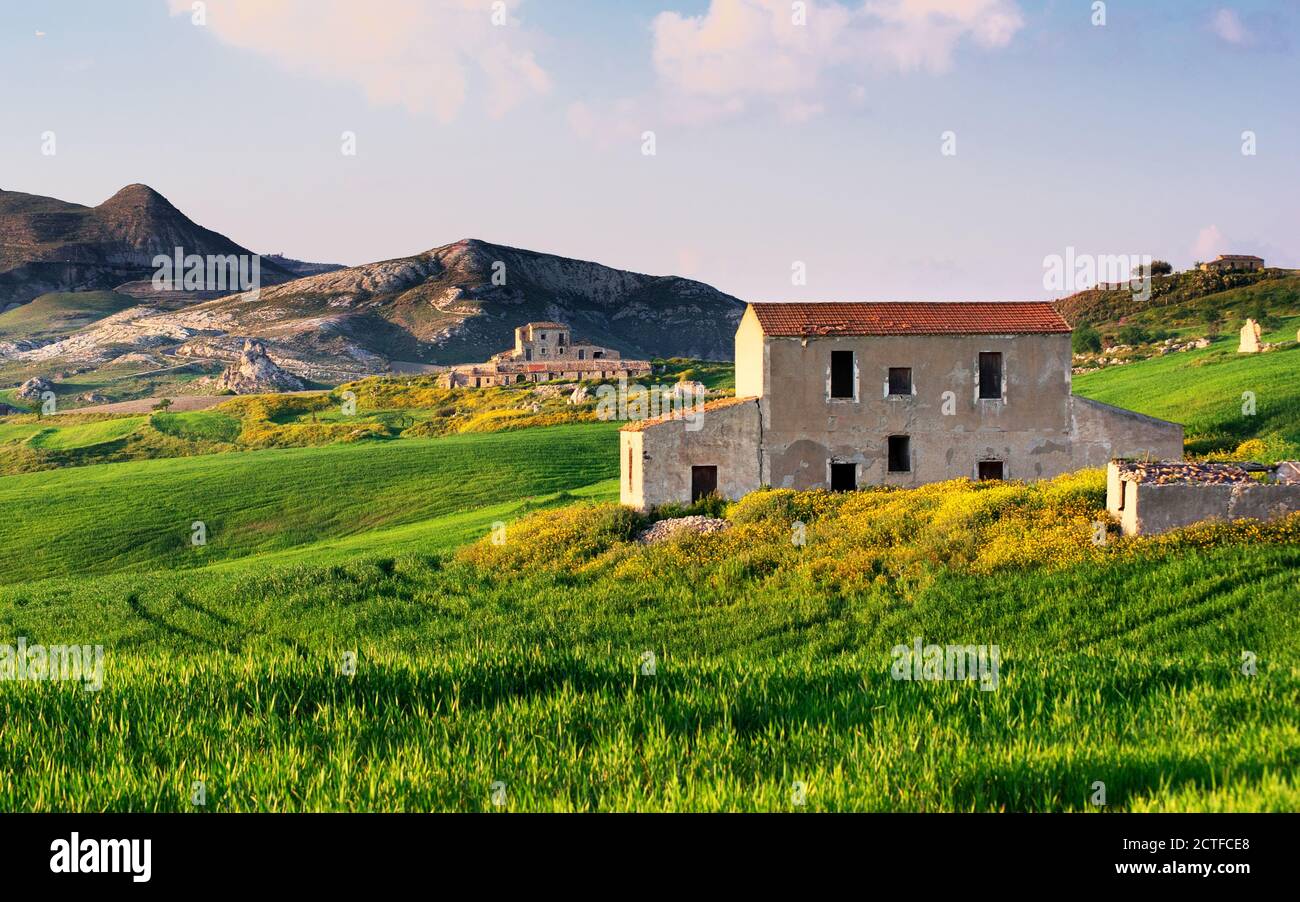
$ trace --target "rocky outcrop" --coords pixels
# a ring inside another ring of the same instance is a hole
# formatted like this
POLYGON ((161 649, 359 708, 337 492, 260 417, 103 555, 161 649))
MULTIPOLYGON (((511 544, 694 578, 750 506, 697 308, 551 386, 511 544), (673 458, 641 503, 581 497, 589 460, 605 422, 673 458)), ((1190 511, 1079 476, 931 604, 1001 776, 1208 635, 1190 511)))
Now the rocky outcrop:
POLYGON ((30 401, 39 401, 43 393, 54 389, 50 381, 42 377, 34 377, 24 382, 14 393, 17 398, 30 401))
POLYGON ((221 391, 232 391, 237 394, 259 394, 303 390, 306 386, 300 379, 276 365, 267 354, 265 346, 260 340, 247 339, 238 360, 224 371, 216 380, 216 388, 221 391))

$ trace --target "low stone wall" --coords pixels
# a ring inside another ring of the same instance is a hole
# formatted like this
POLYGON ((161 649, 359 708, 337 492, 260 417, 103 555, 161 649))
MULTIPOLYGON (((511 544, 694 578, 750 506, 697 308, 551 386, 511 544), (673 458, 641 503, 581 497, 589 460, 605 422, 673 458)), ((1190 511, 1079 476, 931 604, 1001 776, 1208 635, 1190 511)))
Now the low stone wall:
POLYGON ((1218 485, 1188 484, 1157 485, 1128 482, 1124 488, 1123 507, 1117 513, 1125 535, 1153 534, 1207 520, 1272 519, 1300 510, 1300 485, 1261 483, 1247 485, 1233 484, 1218 485))

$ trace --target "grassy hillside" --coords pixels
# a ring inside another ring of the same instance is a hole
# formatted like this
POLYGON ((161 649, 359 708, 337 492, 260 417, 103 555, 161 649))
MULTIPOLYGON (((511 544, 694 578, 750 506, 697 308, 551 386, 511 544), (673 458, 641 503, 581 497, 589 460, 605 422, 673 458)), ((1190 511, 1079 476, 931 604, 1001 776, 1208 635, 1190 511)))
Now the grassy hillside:
POLYGON ((0 315, 0 340, 29 339, 64 336, 107 316, 136 305, 139 301, 129 296, 110 291, 94 291, 45 294, 0 315))
POLYGON ((0 575, 5 582, 163 567, 188 567, 311 544, 326 539, 415 522, 490 505, 558 492, 618 476, 616 425, 596 424, 513 433, 414 440, 388 444, 341 445, 124 463, 19 475, 0 479, 0 546, 6 549, 6 565, 0 575), (207 545, 191 545, 191 526, 196 520, 206 524, 207 545))
POLYGON ((758 494, 731 508, 732 531, 647 547, 630 540, 640 519, 611 505, 579 505, 536 514, 510 526, 503 545, 484 541, 452 555, 382 553, 337 562, 118 574, 0 587, 0 631, 41 641, 104 642, 108 647, 104 689, 90 694, 77 685, 0 683, 0 809, 188 810, 192 781, 206 781, 209 810, 492 810, 490 784, 505 782, 509 810, 791 810, 794 781, 807 785, 807 810, 1085 810, 1094 780, 1105 781, 1111 809, 1299 809, 1299 627, 1293 580, 1300 563, 1300 522, 1203 528, 1172 538, 1091 542, 1103 486, 1097 472, 1031 487, 953 482, 911 491, 758 494), (999 684, 990 692, 971 681, 914 682, 893 679, 893 647, 923 642, 999 645, 999 684), (1257 675, 1240 672, 1242 650, 1258 655, 1257 675), (794 519, 806 523, 806 544, 791 543, 794 519))
POLYGON ((1215 273, 1192 270, 1154 278, 1149 297, 1138 297, 1130 290, 1087 290, 1058 301, 1055 306, 1067 320, 1076 326, 1086 322, 1098 328, 1107 336, 1113 336, 1121 324, 1137 324, 1179 332, 1198 329, 1202 335, 1214 312, 1220 321, 1239 323, 1260 304, 1277 315, 1300 314, 1300 273, 1290 270, 1270 269, 1261 272, 1215 273))
MULTIPOLYGON (((1241 447, 1241 456, 1254 460, 1300 459, 1300 348, 1294 342, 1279 350, 1262 354, 1237 354, 1237 336, 1220 338, 1204 350, 1177 353, 1077 376, 1072 380, 1075 393, 1186 425, 1187 450, 1189 454, 1220 456, 1233 454, 1241 447), (1255 413, 1248 415, 1243 412, 1245 392, 1255 395, 1255 413)), ((1300 323, 1299 317, 1285 320, 1281 328, 1265 335, 1265 339, 1280 342, 1293 337, 1300 323)))
MULTIPOLYGON (((143 423, 138 416, 113 415, 111 427, 107 414, 74 412, 56 417, 16 416, 0 419, 0 475, 112 462, 192 456, 238 450, 327 445, 342 442, 379 441, 494 432, 598 421, 597 408, 602 382, 585 383, 587 400, 570 404, 574 384, 559 382, 505 387, 442 389, 431 376, 373 378, 343 384, 332 392, 233 397, 209 409, 180 412, 155 412, 143 423), (355 396, 355 409, 343 407, 350 393, 355 396)), ((651 385, 670 385, 683 378, 698 380, 720 393, 732 390, 732 366, 679 359, 661 362, 665 372, 641 381, 651 385)))

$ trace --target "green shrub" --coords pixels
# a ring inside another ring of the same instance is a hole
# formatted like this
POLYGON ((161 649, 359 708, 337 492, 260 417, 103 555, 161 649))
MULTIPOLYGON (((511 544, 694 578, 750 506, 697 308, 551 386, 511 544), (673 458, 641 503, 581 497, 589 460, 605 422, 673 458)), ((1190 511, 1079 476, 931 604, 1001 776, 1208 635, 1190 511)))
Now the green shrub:
POLYGON ((1094 327, 1086 323, 1082 323, 1074 330, 1071 341, 1073 352, 1077 354, 1090 353, 1096 353, 1102 351, 1102 336, 1094 327))

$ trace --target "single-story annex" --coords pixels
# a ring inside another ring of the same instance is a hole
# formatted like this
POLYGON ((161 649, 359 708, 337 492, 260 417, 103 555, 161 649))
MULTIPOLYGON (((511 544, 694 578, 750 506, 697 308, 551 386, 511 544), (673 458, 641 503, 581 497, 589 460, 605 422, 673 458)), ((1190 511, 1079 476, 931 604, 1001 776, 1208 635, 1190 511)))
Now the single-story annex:
POLYGON ((1046 302, 911 302, 907 303, 750 303, 737 329, 735 349, 736 396, 707 405, 692 418, 675 414, 625 425, 620 434, 621 502, 640 509, 671 502, 688 502, 713 492, 735 499, 764 486, 845 490, 867 485, 911 486, 954 478, 1038 480, 1085 467, 1102 467, 1115 457, 1182 459, 1183 426, 1072 395, 1070 325, 1046 302))

